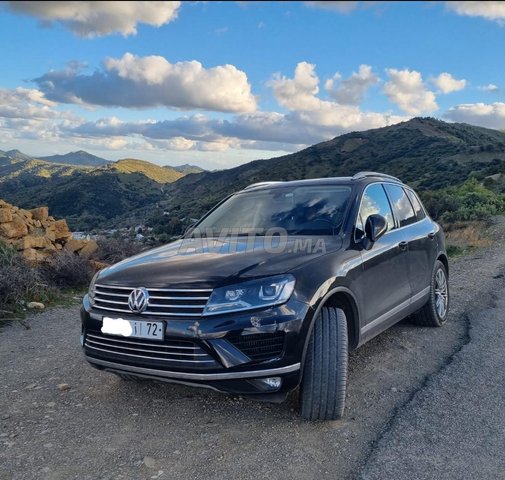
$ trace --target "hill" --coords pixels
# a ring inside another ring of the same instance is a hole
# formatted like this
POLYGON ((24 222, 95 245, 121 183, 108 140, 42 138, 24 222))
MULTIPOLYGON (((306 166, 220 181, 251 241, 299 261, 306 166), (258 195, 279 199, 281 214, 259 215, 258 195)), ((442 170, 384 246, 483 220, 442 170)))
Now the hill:
POLYGON ((183 173, 181 174, 186 175, 194 173, 201 173, 205 171, 204 169, 195 165, 188 164, 185 164, 181 165, 172 167, 170 166, 166 166, 163 168, 171 168, 177 171, 183 173))
POLYGON ((140 160, 126 159, 97 168, 83 167, 52 163, 36 159, 24 160, 14 160, 0 153, 0 197, 24 208, 33 208, 40 205, 47 205, 56 217, 65 217, 73 230, 88 229, 93 227, 110 225, 113 218, 126 215, 133 210, 137 210, 143 207, 156 205, 164 196, 164 185, 182 177, 182 173, 140 160))
POLYGON ((39 157, 39 159, 47 162, 61 164, 65 164, 77 166, 93 167, 97 167, 106 165, 110 163, 110 161, 97 156, 91 154, 85 151, 79 150, 81 151, 70 152, 66 154, 59 155, 55 155, 43 157, 39 157))
POLYGON ((352 175, 359 171, 375 170, 397 176, 420 191, 435 190, 462 184, 472 175, 480 179, 490 175, 505 172, 505 134, 499 131, 458 123, 448 123, 430 118, 415 118, 409 121, 386 127, 366 131, 349 133, 289 155, 267 160, 258 160, 231 169, 186 176, 167 188, 167 199, 162 203, 162 207, 181 217, 198 217, 230 193, 255 182, 352 175))
POLYGON ((122 159, 107 166, 109 170, 127 174, 132 173, 142 173, 147 177, 159 183, 170 183, 175 181, 182 177, 184 174, 171 167, 162 167, 143 160, 131 159, 122 159))

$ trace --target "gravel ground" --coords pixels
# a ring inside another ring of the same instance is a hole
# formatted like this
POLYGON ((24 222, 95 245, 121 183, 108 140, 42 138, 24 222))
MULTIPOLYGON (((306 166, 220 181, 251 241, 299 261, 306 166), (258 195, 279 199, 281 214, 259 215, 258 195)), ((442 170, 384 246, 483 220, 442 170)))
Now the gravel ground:
POLYGON ((124 382, 112 375, 94 370, 84 362, 79 344, 80 323, 77 306, 50 310, 29 317, 30 331, 15 323, 0 330, 0 479, 38 479, 254 479, 267 477, 276 479, 393 478, 504 478, 505 466, 500 465, 504 443, 504 361, 502 356, 504 303, 501 298, 504 285, 505 259, 504 242, 505 222, 502 218, 495 226, 493 235, 501 240, 493 246, 450 262, 452 309, 448 323, 441 329, 421 328, 402 322, 351 354, 347 407, 343 421, 311 423, 298 418, 294 399, 280 405, 260 403, 178 385, 124 382), (57 387, 67 383, 67 390, 57 387))

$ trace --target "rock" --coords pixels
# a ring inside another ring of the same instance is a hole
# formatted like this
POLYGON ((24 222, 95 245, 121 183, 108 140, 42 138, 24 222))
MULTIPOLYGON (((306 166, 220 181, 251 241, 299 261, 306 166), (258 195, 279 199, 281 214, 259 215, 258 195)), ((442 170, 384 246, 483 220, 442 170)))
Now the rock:
POLYGON ((95 272, 101 270, 110 266, 109 264, 102 262, 94 260, 89 260, 89 264, 90 266, 95 272))
POLYGON ((8 203, 3 200, 0 199, 0 207, 7 208, 11 208, 12 206, 12 205, 8 203))
POLYGON ((47 258, 47 254, 44 254, 32 248, 28 248, 24 250, 22 250, 22 254, 26 261, 33 264, 38 263, 44 262, 47 258))
POLYGON ((56 235, 54 230, 49 227, 45 229, 44 234, 51 242, 55 242, 56 240, 56 235))
POLYGON ((34 226, 37 228, 41 228, 42 226, 41 221, 39 220, 34 220, 34 226))
POLYGON ((68 227, 66 220, 62 219, 64 220, 59 220, 52 223, 48 228, 50 230, 54 232, 55 239, 58 240, 64 239, 73 237, 68 227))
POLYGON ((6 208, 0 208, 0 223, 2 223, 11 222, 13 218, 10 209, 6 208))
POLYGON ((30 211, 34 220, 40 220, 38 221, 46 220, 48 217, 48 207, 39 207, 37 208, 31 209, 30 211))
POLYGON ((98 243, 94 240, 88 240, 90 241, 86 241, 86 245, 78 252, 79 256, 83 256, 84 257, 89 256, 95 252, 96 252, 98 248, 98 243))
POLYGON ((153 457, 145 456, 143 460, 144 465, 148 468, 155 468, 156 466, 156 461, 153 457))
POLYGON ((21 239, 18 243, 18 249, 24 250, 30 248, 44 248, 52 246, 51 241, 47 237, 27 235, 21 239))
POLYGON ((57 387, 60 391, 66 391, 70 389, 70 388, 69 384, 65 383, 60 383, 62 384, 58 384, 57 387))
POLYGON ((32 309, 43 310, 45 307, 43 303, 37 302, 30 302, 26 305, 28 309, 32 309))
POLYGON ((3 223, 0 224, 0 235, 9 238, 20 238, 28 234, 28 229, 26 224, 18 219, 14 218, 11 222, 3 223))
POLYGON ((84 240, 79 240, 71 238, 65 243, 63 249, 72 252, 76 252, 82 249, 86 245, 86 241, 84 240))
POLYGON ((32 223, 33 219, 33 216, 31 212, 27 210, 21 209, 20 209, 18 213, 20 216, 24 218, 27 222, 28 223, 32 223))

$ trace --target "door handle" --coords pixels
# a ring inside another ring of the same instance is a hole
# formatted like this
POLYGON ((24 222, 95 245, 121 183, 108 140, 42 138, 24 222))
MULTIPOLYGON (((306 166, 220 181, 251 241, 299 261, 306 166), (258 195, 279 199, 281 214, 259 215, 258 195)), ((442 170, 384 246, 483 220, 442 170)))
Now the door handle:
POLYGON ((400 250, 405 251, 407 250, 408 244, 406 241, 401 241, 403 242, 400 242, 398 246, 399 246, 400 250))
POLYGON ((429 234, 427 235, 429 239, 433 240, 435 237, 435 232, 429 232, 431 233, 427 233, 429 234))

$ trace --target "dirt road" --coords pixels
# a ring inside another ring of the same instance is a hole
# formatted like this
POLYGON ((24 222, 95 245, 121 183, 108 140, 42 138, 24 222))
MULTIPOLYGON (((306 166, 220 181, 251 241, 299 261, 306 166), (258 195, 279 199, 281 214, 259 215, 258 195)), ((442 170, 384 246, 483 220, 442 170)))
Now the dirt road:
POLYGON ((29 317, 30 331, 15 323, 0 330, 0 479, 259 479, 304 479, 463 478, 466 471, 472 479, 503 478, 505 466, 500 465, 504 443, 505 415, 501 399, 505 397, 505 365, 503 357, 505 248, 503 219, 493 229, 497 244, 451 262, 452 311, 447 325, 440 329, 421 328, 402 322, 352 354, 346 414, 342 421, 312 424, 297 417, 294 403, 275 405, 228 397, 215 392, 165 384, 125 382, 110 374, 98 372, 84 362, 79 344, 80 324, 77 307, 55 309, 29 317), (67 390, 57 388, 65 382, 67 390))

